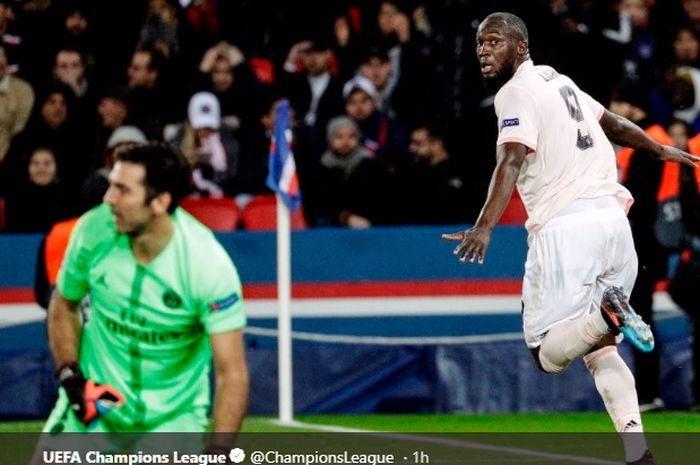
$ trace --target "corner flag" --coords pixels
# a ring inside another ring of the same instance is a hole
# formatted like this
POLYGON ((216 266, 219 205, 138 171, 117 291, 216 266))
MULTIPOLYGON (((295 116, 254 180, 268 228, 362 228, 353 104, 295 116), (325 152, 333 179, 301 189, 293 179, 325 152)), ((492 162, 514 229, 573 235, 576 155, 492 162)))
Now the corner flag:
POLYGON ((294 158, 291 147, 292 133, 289 127, 289 101, 285 99, 279 102, 276 110, 274 128, 270 146, 269 169, 266 185, 280 196, 290 211, 294 212, 301 203, 301 196, 294 158))

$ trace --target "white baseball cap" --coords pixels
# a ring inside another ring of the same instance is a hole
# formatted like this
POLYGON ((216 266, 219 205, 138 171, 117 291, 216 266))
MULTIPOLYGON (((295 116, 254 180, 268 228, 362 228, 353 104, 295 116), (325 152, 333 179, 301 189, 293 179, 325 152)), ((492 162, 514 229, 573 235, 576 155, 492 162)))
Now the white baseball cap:
POLYGON ((361 75, 358 75, 346 82, 343 88, 343 96, 346 100, 350 94, 356 90, 361 90, 371 97, 371 98, 376 100, 378 98, 378 94, 374 85, 369 79, 361 75))
POLYGON ((198 92, 191 97, 188 107, 188 116, 190 124, 193 129, 209 128, 212 129, 219 129, 221 124, 220 107, 219 101, 215 95, 209 92, 198 92))

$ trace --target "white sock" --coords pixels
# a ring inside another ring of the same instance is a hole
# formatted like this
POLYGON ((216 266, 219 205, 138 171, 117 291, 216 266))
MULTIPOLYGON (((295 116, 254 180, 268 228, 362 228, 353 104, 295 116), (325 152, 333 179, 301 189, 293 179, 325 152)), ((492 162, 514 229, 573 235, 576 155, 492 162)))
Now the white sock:
POLYGON ((637 400, 634 377, 614 346, 607 346, 585 356, 584 361, 588 369, 594 378, 596 387, 615 426, 623 441, 625 451, 626 461, 631 462, 641 458, 647 447, 637 400))
POLYGON ((565 370, 572 361, 584 355, 603 337, 609 334, 609 329, 600 312, 593 312, 575 320, 565 320, 552 327, 546 335, 540 347, 539 358, 543 369, 550 373, 559 373, 565 370))

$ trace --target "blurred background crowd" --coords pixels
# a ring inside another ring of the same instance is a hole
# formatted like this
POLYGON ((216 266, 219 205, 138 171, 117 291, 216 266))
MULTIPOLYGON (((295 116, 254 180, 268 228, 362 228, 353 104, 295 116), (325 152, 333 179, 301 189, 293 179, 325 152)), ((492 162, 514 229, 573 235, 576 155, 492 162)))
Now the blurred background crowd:
MULTIPOLYGON (((289 99, 294 151, 303 200, 303 227, 468 223, 474 221, 483 202, 495 162, 494 146, 497 130, 493 107, 494 91, 483 83, 475 56, 475 33, 480 20, 493 11, 511 11, 524 19, 530 31, 530 49, 535 64, 550 64, 607 107, 639 124, 657 140, 700 154, 700 25, 700 0, 99 0, 0 0, 0 205, 4 205, 5 232, 47 232, 55 222, 74 217, 101 199, 115 150, 124 144, 160 139, 180 148, 193 166, 195 197, 233 199, 242 210, 251 199, 270 193, 265 185, 271 133, 278 101, 289 99)), ((656 282, 668 276, 668 255, 681 252, 686 271, 668 289, 682 307, 698 315, 698 300, 692 292, 700 281, 700 170, 668 167, 624 149, 617 155, 621 178, 638 200, 629 215, 640 257, 639 277, 631 303, 649 321, 656 282)), ((636 362, 640 401, 649 410, 663 406, 658 397, 658 352, 636 362)), ((695 399, 700 399, 700 377, 695 376, 695 399)), ((697 337, 693 351, 700 353, 697 337)))
POLYGON ((342 0, 329 2, 311 0, 0 0, 0 196, 4 197, 7 232, 45 232, 56 221, 75 215, 90 205, 105 186, 113 151, 122 144, 156 138, 180 147, 193 165, 196 196, 234 198, 242 205, 253 195, 264 193, 270 135, 277 99, 288 98, 293 109, 294 149, 304 203, 304 217, 309 227, 463 223, 475 220, 484 198, 494 162, 495 121, 492 90, 483 85, 474 51, 476 26, 486 14, 499 10, 515 12, 529 24, 533 61, 552 65, 605 105, 615 98, 630 99, 644 110, 644 123, 677 124, 686 139, 700 129, 700 0, 342 0), (629 83, 641 85, 633 91, 618 91, 629 83))

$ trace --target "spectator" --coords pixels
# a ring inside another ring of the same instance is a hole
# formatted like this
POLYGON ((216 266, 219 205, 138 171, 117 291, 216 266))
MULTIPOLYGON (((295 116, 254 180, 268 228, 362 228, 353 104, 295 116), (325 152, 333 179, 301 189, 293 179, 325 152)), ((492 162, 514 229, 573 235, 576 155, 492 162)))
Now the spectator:
POLYGON ((421 124, 412 129, 409 149, 415 160, 403 173, 399 173, 399 182, 397 208, 403 212, 399 222, 407 224, 452 224, 463 223, 474 219, 478 213, 478 207, 467 209, 463 207, 469 204, 465 189, 465 183, 450 158, 447 146, 447 137, 441 124, 421 124))
POLYGON ((92 65, 95 58, 92 53, 86 52, 92 49, 92 36, 91 32, 88 5, 85 0, 64 0, 58 7, 59 11, 57 12, 58 30, 56 34, 59 43, 78 50, 87 55, 83 57, 88 68, 92 65))
POLYGON ((623 65, 624 67, 623 79, 631 80, 636 79, 649 79, 652 71, 652 65, 655 49, 658 41, 652 32, 649 28, 650 4, 645 0, 622 0, 620 3, 620 21, 629 20, 631 31, 631 36, 625 61, 623 65))
POLYGON ((92 201, 99 192, 105 193, 109 185, 108 175, 112 168, 114 163, 116 151, 125 146, 135 144, 146 144, 148 141, 142 131, 136 126, 119 126, 112 131, 104 149, 101 153, 101 164, 84 180, 80 194, 84 211, 94 206, 92 201))
MULTIPOLYGON (((628 215, 638 258, 638 272, 636 281, 630 297, 630 303, 639 315, 650 325, 652 332, 656 332, 653 316, 653 297, 656 283, 667 276, 667 267, 668 253, 657 239, 654 228, 657 216, 657 194, 662 182, 662 172, 665 165, 654 160, 649 153, 637 150, 623 149, 618 153, 618 164, 620 172, 620 180, 631 193, 635 200, 628 215)), ((614 93, 610 106, 611 111, 632 121, 660 143, 667 144, 671 142, 663 126, 654 123, 648 116, 649 100, 649 93, 646 87, 638 82, 626 82, 619 86, 614 93)), ((660 365, 659 360, 660 348, 658 344, 651 352, 634 351, 634 369, 640 412, 664 409, 664 402, 659 396, 660 365)))
POLYGON ((700 0, 681 0, 681 5, 687 19, 694 29, 700 30, 700 0))
POLYGON ((92 121, 91 117, 96 103, 93 88, 90 84, 86 75, 86 66, 83 55, 79 50, 67 47, 63 47, 58 50, 56 54, 53 69, 53 75, 54 79, 67 85, 74 93, 76 109, 76 119, 82 124, 87 124, 92 121))
POLYGON ((660 81, 667 80, 675 74, 678 68, 684 66, 697 67, 700 62, 700 38, 697 31, 690 25, 686 24, 682 24, 673 26, 665 35, 661 36, 657 35, 658 46, 655 47, 655 51, 653 59, 653 67, 650 67, 650 77, 655 81, 660 81))
POLYGON ((180 44, 177 36, 180 23, 179 13, 181 8, 174 2, 167 0, 147 0, 147 14, 146 19, 142 27, 140 39, 137 47, 150 46, 155 48, 161 52, 165 57, 172 57, 180 52, 180 44))
POLYGON ((358 76, 346 83, 343 89, 343 95, 345 99, 345 113, 359 126, 361 133, 361 142, 364 147, 377 158, 387 164, 392 171, 397 171, 410 164, 410 156, 408 152, 408 137, 405 127, 395 119, 379 111, 377 107, 377 100, 378 96, 373 84, 366 77, 358 76))
POLYGON ((327 130, 328 149, 321 157, 321 166, 314 187, 314 203, 307 202, 309 208, 313 209, 314 224, 319 226, 340 225, 352 228, 365 228, 378 224, 386 224, 390 222, 387 210, 388 200, 386 189, 388 182, 388 173, 382 162, 374 158, 360 143, 360 133, 355 121, 342 116, 334 118, 329 122, 327 130))
POLYGON ((13 10, 13 6, 16 2, 9 0, 0 0, 0 45, 2 45, 5 51, 7 63, 7 68, 6 72, 9 74, 17 74, 22 75, 20 69, 20 64, 22 61, 22 53, 23 37, 17 32, 13 26, 13 21, 15 17, 13 10))
POLYGON ((663 124, 668 124, 674 119, 682 119, 690 125, 694 133, 700 130, 700 69, 689 66, 679 66, 671 64, 662 71, 660 84, 652 90, 651 95, 650 118, 663 124))
POLYGON ((174 121, 172 100, 174 96, 168 95, 167 86, 163 83, 166 64, 166 57, 153 47, 144 47, 135 51, 128 69, 128 83, 132 105, 130 109, 133 123, 141 129, 150 140, 161 140, 163 129, 166 123, 174 121))
POLYGON ((137 48, 144 48, 149 47, 159 51, 172 64, 189 78, 193 77, 198 62, 205 48, 202 42, 202 38, 187 19, 183 7, 178 0, 147 0, 147 15, 141 30, 137 48))
POLYGON ((671 101, 674 110, 673 116, 686 122, 696 131, 700 130, 700 69, 692 67, 687 67, 683 66, 678 68, 676 74, 671 101))
POLYGON ((83 98, 88 94, 89 86, 86 74, 86 66, 81 52, 76 49, 64 47, 58 50, 56 54, 53 69, 53 75, 55 79, 69 86, 77 98, 83 98))
POLYGON ((433 80, 435 67, 432 58, 432 52, 428 38, 421 32, 417 30, 412 20, 413 12, 402 8, 402 4, 396 0, 385 0, 380 3, 377 19, 379 35, 376 43, 388 50, 388 55, 391 62, 392 73, 387 86, 394 92, 397 97, 392 103, 398 117, 403 124, 413 125, 420 119, 432 116, 434 105, 431 84, 433 80))
POLYGON ((217 198, 223 197, 226 193, 237 194, 236 177, 240 171, 240 145, 238 140, 231 129, 221 123, 220 105, 215 95, 208 92, 198 92, 190 98, 188 109, 188 120, 178 128, 172 137, 165 136, 168 143, 179 148, 188 160, 193 170, 193 181, 196 193, 202 196, 217 198))
MULTIPOLYGON (((93 84, 97 83, 96 76, 96 66, 97 62, 96 49, 99 45, 95 34, 89 0, 54 0, 51 5, 49 19, 43 27, 42 34, 38 36, 34 34, 30 36, 34 45, 31 51, 32 55, 32 61, 38 61, 39 70, 43 72, 52 68, 55 62, 55 54, 58 50, 65 49, 74 50, 80 53, 82 63, 93 84)), ((115 57, 110 57, 113 61, 115 57)))
POLYGON ((360 11, 358 7, 351 6, 345 10, 338 12, 335 16, 333 27, 333 33, 335 41, 333 45, 334 54, 337 59, 338 73, 341 82, 345 82, 354 76, 362 58, 362 40, 361 31, 362 25, 358 14, 360 11))
POLYGON ((675 64, 682 66, 691 66, 697 68, 700 63, 700 38, 697 31, 687 26, 682 26, 678 28, 673 36, 672 45, 673 54, 671 56, 675 58, 675 64))
POLYGON ((11 187, 23 169, 21 160, 23 156, 38 146, 43 146, 52 150, 57 163, 58 176, 65 187, 70 189, 73 194, 77 195, 84 179, 90 168, 89 139, 80 134, 81 128, 76 127, 73 112, 73 93, 68 87, 60 83, 52 83, 36 99, 32 115, 24 130, 14 138, 3 167, 5 186, 11 187))
POLYGON ((112 168, 114 163, 116 151, 122 147, 127 145, 138 144, 146 144, 148 141, 144 133, 138 128, 134 126, 125 125, 117 128, 113 131, 107 142, 106 148, 104 169, 107 174, 112 168))
POLYGON ((370 47, 359 66, 359 74, 368 79, 374 86, 377 93, 378 107, 380 111, 395 117, 395 112, 392 107, 392 94, 394 90, 395 81, 392 80, 392 64, 387 53, 379 47, 370 47))
POLYGON ((39 147, 32 151, 24 160, 24 171, 17 187, 6 194, 6 219, 8 232, 47 232, 55 222, 63 220, 69 217, 74 213, 72 209, 73 202, 69 200, 64 188, 59 181, 57 168, 56 157, 51 149, 44 147, 39 147))
MULTIPOLYGON (((271 141, 277 107, 281 99, 276 88, 270 87, 263 87, 255 104, 253 116, 250 120, 243 121, 239 132, 241 145, 241 173, 238 180, 241 194, 235 196, 239 207, 243 208, 251 198, 243 194, 253 194, 270 193, 269 189, 266 185, 271 141)), ((294 152, 296 165, 302 192, 304 192, 307 169, 306 165, 309 159, 305 151, 298 146, 295 141, 294 152)), ((290 128, 295 131, 294 122, 295 118, 294 111, 290 108, 290 128)), ((296 131, 292 139, 296 139, 296 131)))
POLYGON ((612 92, 622 75, 626 49, 631 39, 631 25, 627 16, 610 7, 612 2, 603 2, 568 0, 549 1, 551 24, 546 27, 551 31, 549 54, 555 68, 568 75, 594 98, 600 101, 609 101, 612 92), (590 72, 591 69, 606 69, 606 73, 599 74, 590 72))
POLYGON ((700 70, 696 67, 700 64, 700 38, 697 31, 689 25, 682 25, 673 28, 668 40, 662 41, 655 56, 656 68, 653 75, 654 80, 658 81, 658 85, 652 92, 652 99, 650 112, 651 118, 668 125, 673 117, 684 119, 694 127, 696 109, 693 109, 696 101, 695 96, 694 82, 700 70))
POLYGON ((202 81, 201 89, 214 93, 221 104, 222 120, 227 126, 236 129, 241 126, 241 121, 246 119, 253 118, 255 99, 259 97, 259 84, 239 48, 226 42, 220 42, 205 52, 199 65, 200 77, 202 81))
POLYGON ((342 102, 341 85, 330 71, 330 62, 331 54, 330 45, 320 39, 303 41, 295 44, 290 49, 284 64, 283 83, 283 91, 289 99, 291 105, 299 119, 298 128, 310 132, 313 139, 323 133, 328 122, 332 117, 342 113, 342 102), (301 71, 296 67, 300 65, 301 71))
MULTIPOLYGON (((7 59, 4 46, 0 44, 0 164, 6 155, 13 137, 23 130, 29 118, 34 101, 34 93, 32 87, 22 79, 12 75, 7 72, 7 59)), ((0 9, 3 9, 2 4, 0 4, 0 9)))
POLYGON ((94 168, 98 168, 106 165, 105 161, 102 159, 102 155, 108 147, 108 141, 115 130, 128 122, 129 114, 129 101, 126 90, 118 87, 113 87, 105 91, 102 95, 97 106, 98 121, 95 133, 95 142, 93 154, 95 155, 94 168))

